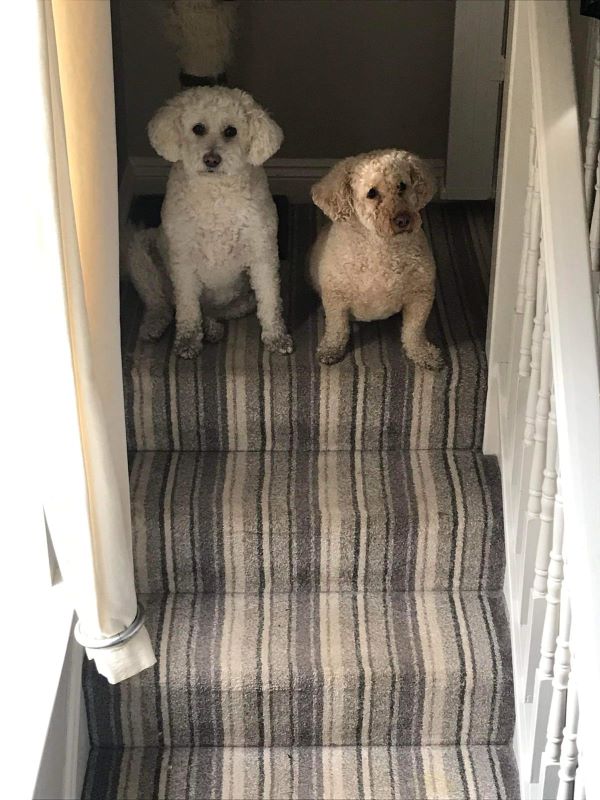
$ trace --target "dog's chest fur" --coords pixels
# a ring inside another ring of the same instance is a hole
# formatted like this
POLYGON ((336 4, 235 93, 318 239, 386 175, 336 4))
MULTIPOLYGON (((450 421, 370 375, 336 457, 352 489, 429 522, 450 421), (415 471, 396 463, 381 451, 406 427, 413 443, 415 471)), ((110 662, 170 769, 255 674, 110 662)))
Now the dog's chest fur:
POLYGON ((411 294, 434 294, 435 268, 426 238, 422 230, 410 234, 387 238, 366 235, 345 225, 335 224, 321 232, 321 240, 316 246, 321 252, 318 275, 313 274, 313 281, 322 293, 333 293, 341 297, 353 318, 363 321, 384 319, 400 311, 411 294))
POLYGON ((265 235, 276 235, 276 213, 263 170, 254 168, 239 176, 202 175, 189 180, 181 164, 172 167, 162 213, 162 220, 171 258, 186 258, 189 262, 186 267, 195 271, 201 281, 209 287, 227 286, 237 281, 241 272, 247 269, 265 235))

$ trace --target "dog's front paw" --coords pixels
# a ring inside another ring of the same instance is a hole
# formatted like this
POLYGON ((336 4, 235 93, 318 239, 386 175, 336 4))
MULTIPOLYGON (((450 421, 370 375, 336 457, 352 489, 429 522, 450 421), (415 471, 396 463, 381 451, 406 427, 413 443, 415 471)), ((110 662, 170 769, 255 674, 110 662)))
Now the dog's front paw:
POLYGON ((225 326, 217 320, 210 318, 204 320, 204 337, 208 343, 215 343, 221 340, 225 333, 225 326))
POLYGON ((321 364, 329 365, 337 363, 343 359, 346 351, 346 346, 333 346, 325 344, 321 344, 317 350, 317 357, 321 364))
POLYGON ((141 339, 145 341, 151 341, 159 339, 163 334, 170 323, 172 318, 172 311, 169 309, 153 309, 145 311, 139 334, 141 339))
POLYGON ((413 350, 407 350, 407 355, 416 365, 425 369, 437 371, 442 367, 444 362, 439 348, 428 342, 423 346, 413 350))
POLYGON ((263 334, 262 339, 264 345, 269 351, 284 354, 289 354, 293 352, 294 347, 292 337, 284 331, 276 334, 263 334))
POLYGON ((175 341, 175 351, 181 358, 191 359, 195 358, 200 352, 202 348, 202 336, 201 332, 191 332, 193 333, 177 334, 175 341))

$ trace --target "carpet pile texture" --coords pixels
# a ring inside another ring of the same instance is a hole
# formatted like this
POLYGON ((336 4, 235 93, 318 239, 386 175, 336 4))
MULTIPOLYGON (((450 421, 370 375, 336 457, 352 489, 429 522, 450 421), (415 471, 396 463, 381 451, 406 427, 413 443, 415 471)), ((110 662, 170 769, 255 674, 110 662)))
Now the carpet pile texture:
POLYGON ((83 796, 92 800, 229 798, 233 800, 473 799, 518 798, 518 780, 511 750, 514 719, 510 643, 503 599, 504 551, 500 478, 495 460, 481 454, 486 388, 485 330, 493 209, 484 203, 430 205, 425 222, 438 268, 437 300, 429 322, 429 336, 442 348, 446 366, 436 374, 416 369, 401 352, 399 318, 353 326, 350 352, 341 364, 322 368, 314 357, 324 318, 304 279, 306 252, 322 221, 311 206, 290 206, 282 278, 284 309, 297 348, 291 357, 269 354, 262 346, 255 316, 229 323, 226 337, 190 363, 174 356, 172 330, 153 345, 138 340, 141 306, 128 287, 122 302, 123 356, 136 579, 158 665, 117 686, 109 686, 90 663, 84 665, 84 686, 92 745, 83 796))

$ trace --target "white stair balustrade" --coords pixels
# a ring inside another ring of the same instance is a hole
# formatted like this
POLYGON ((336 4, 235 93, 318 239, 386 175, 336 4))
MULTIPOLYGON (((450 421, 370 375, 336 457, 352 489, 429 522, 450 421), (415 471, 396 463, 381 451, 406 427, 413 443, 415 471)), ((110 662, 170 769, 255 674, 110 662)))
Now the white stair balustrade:
MULTIPOLYGON (((543 423, 538 417, 539 394, 541 389, 543 337, 546 302, 546 280, 544 260, 544 249, 542 240, 540 256, 538 264, 534 322, 531 343, 531 356, 530 373, 526 403, 521 455, 512 474, 518 476, 519 491, 515 493, 516 507, 516 552, 521 553, 528 521, 533 522, 539 514, 539 499, 541 495, 541 487, 544 455, 541 451, 545 438, 542 433, 543 423), (538 436, 536 440, 536 425, 538 430, 538 436), (534 453, 537 459, 534 465, 534 453)), ((546 367, 550 366, 547 359, 546 367)))
POLYGON ((523 588, 530 586, 522 601, 525 606, 527 596, 529 602, 522 610, 522 619, 529 629, 529 646, 526 656, 526 669, 525 702, 532 702, 534 682, 540 652, 542 635, 547 607, 548 580, 552 542, 556 486, 556 458, 557 440, 556 421, 553 394, 550 398, 550 408, 546 428, 545 456, 538 523, 532 531, 531 543, 527 541, 525 550, 523 588), (535 545, 533 585, 529 581, 527 553, 535 545))
POLYGON ((568 0, 516 0, 509 4, 508 73, 504 95, 493 268, 492 306, 488 326, 489 387, 484 449, 498 457, 502 474, 507 566, 505 590, 511 630, 516 704, 515 752, 520 766, 521 796, 538 800, 600 798, 600 744, 600 296, 600 38, 598 21, 588 20, 591 48, 589 110, 584 148, 581 139, 574 75, 568 0), (507 302, 515 313, 506 315, 507 302))
MULTIPOLYGON (((525 406, 529 392, 532 355, 532 345, 536 307, 536 289, 538 282, 539 265, 541 248, 541 210, 539 188, 539 177, 535 162, 535 152, 532 156, 534 167, 534 186, 530 205, 528 244, 526 256, 522 315, 518 359, 518 369, 513 370, 514 379, 509 401, 510 414, 508 418, 512 431, 510 435, 512 476, 511 493, 513 497, 519 490, 523 456, 522 448, 523 442, 523 432, 521 411, 525 406)), ((516 543, 520 548, 520 542, 516 543)))
MULTIPOLYGON (((560 475, 556 467, 556 492, 554 498, 554 507, 552 515, 552 544, 549 561, 545 602, 546 606, 542 631, 538 665, 535 677, 535 684, 533 704, 533 727, 531 745, 531 768, 530 781, 535 784, 539 779, 541 757, 546 745, 550 707, 552 699, 555 659, 559 629, 560 609, 560 601, 564 571, 562 554, 564 519, 562 501, 560 475)), ((533 659, 531 652, 528 656, 533 659)))
POLYGON ((577 737, 579 714, 579 704, 577 691, 574 678, 574 670, 572 669, 570 674, 567 692, 567 703, 565 715, 565 725, 561 748, 560 765, 558 775, 559 784, 557 794, 557 800, 573 800, 576 774, 578 763, 577 737))
POLYGON ((563 584, 561 596, 560 619, 554 665, 551 702, 549 710, 546 745, 542 758, 540 782, 542 786, 542 795, 543 799, 556 797, 558 786, 561 749, 566 713, 568 683, 571 659, 570 648, 571 610, 567 592, 563 584))

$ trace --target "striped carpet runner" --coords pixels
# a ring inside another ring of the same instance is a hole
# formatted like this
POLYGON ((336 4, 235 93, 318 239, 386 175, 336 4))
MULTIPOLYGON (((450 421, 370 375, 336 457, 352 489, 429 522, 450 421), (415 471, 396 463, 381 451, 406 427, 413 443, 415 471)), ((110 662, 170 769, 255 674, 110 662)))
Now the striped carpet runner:
POLYGON ((339 366, 320 367, 313 356, 324 320, 303 279, 306 251, 320 222, 311 206, 290 207, 288 261, 283 267, 283 296, 297 350, 290 359, 263 350, 254 317, 230 323, 226 338, 191 363, 174 357, 172 333, 152 346, 138 341, 140 307, 127 289, 122 321, 136 579, 157 656, 157 666, 118 686, 109 686, 90 663, 83 667, 91 746, 84 798, 277 800, 419 798, 426 800, 518 798, 518 781, 510 748, 514 719, 510 644, 503 600, 504 552, 500 480, 495 460, 480 453, 487 377, 484 348, 492 215, 488 204, 430 205, 426 225, 438 266, 438 293, 429 333, 445 353, 445 368, 437 375, 416 370, 401 353, 398 319, 354 326, 351 352, 339 366))

